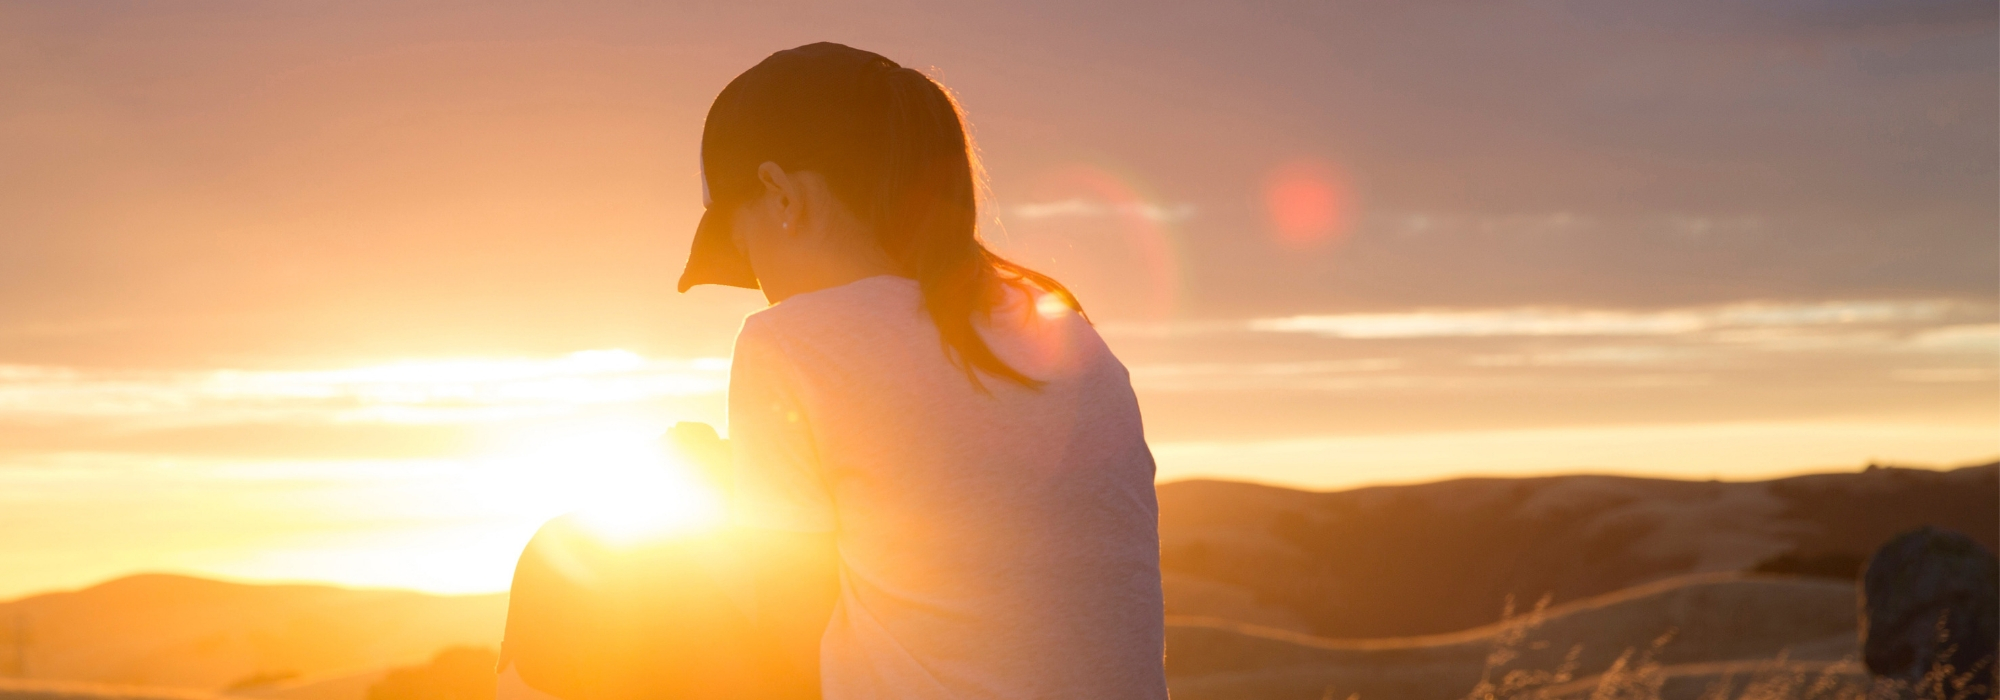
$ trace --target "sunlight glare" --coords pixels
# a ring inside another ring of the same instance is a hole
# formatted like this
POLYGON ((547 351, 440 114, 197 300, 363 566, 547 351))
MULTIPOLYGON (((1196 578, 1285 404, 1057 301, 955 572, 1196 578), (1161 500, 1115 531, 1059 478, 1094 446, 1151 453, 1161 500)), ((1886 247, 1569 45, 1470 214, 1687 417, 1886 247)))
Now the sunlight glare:
POLYGON ((662 428, 648 420, 597 419, 555 422, 502 439, 486 462, 499 481, 488 492, 503 507, 526 516, 549 518, 572 512, 583 525, 615 544, 631 544, 656 537, 686 534, 712 529, 723 523, 724 508, 720 495, 677 450, 661 441, 662 428))
POLYGON ((1037 314, 1047 319, 1054 319, 1059 318, 1071 311, 1070 306, 1059 295, 1051 294, 1040 294, 1036 301, 1035 306, 1037 314))

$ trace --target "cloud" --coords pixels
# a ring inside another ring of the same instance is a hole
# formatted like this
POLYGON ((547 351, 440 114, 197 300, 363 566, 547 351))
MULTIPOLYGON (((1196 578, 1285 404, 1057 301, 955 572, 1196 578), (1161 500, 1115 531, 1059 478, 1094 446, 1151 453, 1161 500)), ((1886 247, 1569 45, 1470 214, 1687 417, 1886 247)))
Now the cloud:
POLYGON ((0 26, 0 83, 21 87, 0 111, 0 171, 21 185, 0 193, 0 355, 16 362, 177 365, 219 356, 292 360, 348 353, 455 354, 613 345, 692 354, 689 337, 722 346, 733 327, 669 302, 672 272, 700 209, 694 163, 703 111, 721 85, 781 42, 838 34, 899 59, 946 70, 973 115, 1004 217, 1128 217, 1174 222, 1178 310, 1223 317, 1274 316, 1303 309, 1495 306, 1659 307, 1755 297, 1832 298, 1884 293, 1985 298, 1995 284, 1993 3, 1940 0, 1915 3, 1789 2, 1776 5, 1534 2, 1460 7, 1443 15, 1393 3, 1267 4, 1254 13, 1212 8, 1136 15, 1114 5, 1041 1, 1001 9, 864 2, 845 11, 729 3, 701 9, 579 3, 554 13, 433 2, 332 4, 277 13, 241 12, 255 3, 129 5, 114 23, 78 3, 12 4, 0 26), (1259 190, 1274 166, 1303 157, 1325 158, 1353 179, 1361 218, 1343 244, 1305 256, 1272 244, 1259 190), (1127 176, 1146 201, 1031 192, 1035 175, 1083 159, 1127 176), (884 32, 868 8, 896 13, 912 31, 884 32), (1894 26, 1894 43, 1856 35, 1894 26), (970 22, 985 28, 974 37, 948 31, 970 22))
POLYGON ((1294 316, 1250 320, 1248 330, 1277 333, 1303 333, 1327 337, 1357 339, 1536 336, 1678 336, 1723 329, 1907 323, 1940 319, 1955 308, 1950 302, 1934 301, 1904 302, 1876 301, 1803 304, 1739 304, 1716 307, 1647 312, 1579 309, 1525 308, 1294 316))
POLYGON ((492 422, 532 416, 568 413, 594 406, 718 394, 726 387, 729 362, 726 358, 650 359, 624 350, 593 350, 551 358, 463 359, 413 361, 326 370, 280 371, 231 369, 181 372, 94 370, 46 366, 0 365, 0 418, 46 420, 77 419, 128 419, 153 424, 201 425, 235 423, 383 423, 419 425, 492 422))
POLYGON ((1947 367, 1937 368, 1896 369, 1892 373, 1892 377, 1899 381, 1919 383, 1990 383, 1994 381, 1997 373, 1994 367, 1947 367))
POLYGON ((1154 364, 1133 366, 1130 370, 1134 377, 1192 377, 1226 375, 1248 375, 1282 377, 1332 373, 1371 372, 1397 369, 1404 365, 1404 361, 1397 358, 1362 358, 1360 359, 1280 363, 1248 363, 1154 364))
POLYGON ((1606 346, 1586 347, 1522 354, 1478 354, 1467 357, 1464 364, 1479 367, 1526 367, 1603 366, 1658 364, 1683 358, 1690 354, 1686 349, 1662 345, 1644 345, 1640 346, 1606 346))
POLYGON ((458 457, 481 444, 484 434, 476 424, 410 424, 342 422, 297 422, 297 414, 288 415, 283 422, 238 415, 253 422, 216 423, 217 415, 179 416, 183 424, 163 426, 134 425, 131 421, 88 419, 51 420, 47 415, 0 422, 0 467, 9 472, 23 468, 23 456, 65 454, 111 454, 263 460, 373 460, 458 457))
POLYGON ((1856 469, 1867 463, 1954 465, 2000 455, 2000 440, 1988 422, 1869 420, 1828 422, 1717 422, 1632 424, 1586 428, 1439 431, 1248 441, 1195 441, 1154 443, 1161 481, 1201 478, 1241 479, 1327 489, 1469 477, 1521 477, 1582 472, 1604 472, 1672 478, 1750 480, 1837 469, 1856 469))
POLYGON ((1941 327, 1922 332, 1912 339, 1912 344, 1920 348, 1949 350, 2000 351, 2000 324, 1966 324, 1941 327))
POLYGON ((1293 376, 1221 372, 1207 376, 1193 377, 1134 377, 1134 388, 1144 392, 1183 393, 1208 392, 1256 392, 1270 394, 1373 392, 1379 394, 1450 394, 1456 392, 1564 392, 1699 387, 1714 384, 1714 378, 1706 374, 1685 372, 1662 372, 1608 376, 1498 375, 1475 375, 1432 373, 1409 373, 1361 375, 1323 374, 1293 376))
POLYGON ((1134 323, 1113 321, 1099 324, 1100 333, 1116 341, 1190 341, 1200 338, 1242 338, 1296 336, 1365 341, 1422 341, 1457 342, 1458 364, 1482 367, 1642 365, 1689 361, 1744 350, 1764 352, 1911 352, 1955 354, 2000 352, 2000 324, 1978 322, 1995 316, 1992 305, 1938 300, 1788 303, 1753 302, 1649 311, 1580 308, 1518 307, 1478 309, 1438 309, 1342 314, 1318 314, 1233 320, 1217 319, 1134 323), (1588 345, 1551 346, 1559 341, 1588 345))
POLYGON ((1234 391, 1264 389, 1286 390, 1307 387, 1359 386, 1349 379, 1340 379, 1339 375, 1393 371, 1406 366, 1401 358, 1357 358, 1351 359, 1300 362, 1251 363, 1137 364, 1128 368, 1135 388, 1150 391, 1234 391))
POLYGON ((1495 311, 1325 315, 1259 319, 1248 322, 1250 330, 1283 333, 1305 333, 1329 337, 1366 339, 1444 337, 1629 335, 1674 335, 1701 330, 1705 325, 1701 316, 1683 313, 1641 314, 1636 313, 1522 309, 1495 311))
POLYGON ((1074 198, 1065 200, 1014 205, 1006 210, 1011 214, 1026 219, 1038 219, 1062 217, 1085 217, 1136 216, 1157 222, 1168 223, 1184 220, 1194 215, 1195 207, 1190 204, 1163 205, 1146 202, 1111 203, 1081 198, 1074 198))

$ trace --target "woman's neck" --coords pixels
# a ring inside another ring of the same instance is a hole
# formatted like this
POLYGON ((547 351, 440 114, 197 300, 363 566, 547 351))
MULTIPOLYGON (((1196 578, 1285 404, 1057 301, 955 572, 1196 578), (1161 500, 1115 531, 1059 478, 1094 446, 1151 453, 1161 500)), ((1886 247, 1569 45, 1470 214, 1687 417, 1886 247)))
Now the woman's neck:
POLYGON ((901 274, 899 270, 878 249, 843 246, 844 250, 821 249, 801 264, 793 265, 779 274, 759 275, 760 286, 770 304, 776 304, 796 295, 837 287, 871 277, 901 274))

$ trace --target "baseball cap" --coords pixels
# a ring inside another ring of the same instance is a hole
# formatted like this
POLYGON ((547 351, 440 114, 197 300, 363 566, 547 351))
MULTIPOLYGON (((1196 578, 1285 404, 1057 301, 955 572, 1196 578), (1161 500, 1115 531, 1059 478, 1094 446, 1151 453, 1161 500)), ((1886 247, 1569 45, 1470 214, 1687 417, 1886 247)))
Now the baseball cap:
POLYGON ((763 191, 755 172, 763 162, 774 162, 787 170, 839 171, 856 159, 884 152, 891 99, 878 75, 901 66, 877 54, 826 41, 777 52, 738 76, 716 97, 705 119, 701 148, 701 168, 705 210, 700 220, 678 288, 682 292, 702 283, 755 289, 760 286, 751 263, 733 239, 731 215, 763 191))

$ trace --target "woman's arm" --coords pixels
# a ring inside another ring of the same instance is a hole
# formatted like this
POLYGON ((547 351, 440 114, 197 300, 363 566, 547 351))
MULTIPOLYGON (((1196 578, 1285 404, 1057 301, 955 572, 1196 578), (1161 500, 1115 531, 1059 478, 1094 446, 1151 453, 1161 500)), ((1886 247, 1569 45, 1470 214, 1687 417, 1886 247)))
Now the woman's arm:
MULTIPOLYGON (((780 667, 771 671, 786 698, 818 698, 819 644, 839 593, 838 555, 833 532, 803 532, 761 528, 752 525, 735 528, 731 535, 750 567, 757 632, 770 656, 780 667)), ((675 425, 668 435, 674 448, 700 469, 704 477, 729 501, 733 489, 731 444, 706 424, 685 422, 675 425)))
POLYGON ((729 480, 731 516, 752 567, 758 629, 784 667, 810 682, 785 696, 818 698, 820 644, 840 591, 840 560, 836 540, 838 520, 827 475, 823 471, 812 429, 813 410, 801 401, 801 378, 777 338, 752 315, 739 334, 732 362, 728 404, 732 469, 729 480))
POLYGON ((757 628, 792 679, 797 679, 797 687, 788 687, 785 697, 818 698, 820 643, 839 594, 838 554, 833 533, 809 533, 747 528, 739 532, 753 563, 757 628))

